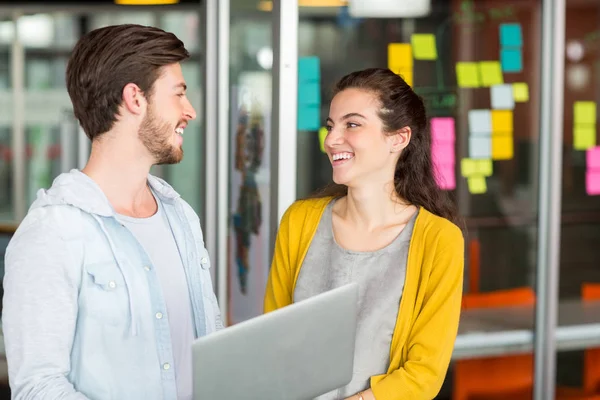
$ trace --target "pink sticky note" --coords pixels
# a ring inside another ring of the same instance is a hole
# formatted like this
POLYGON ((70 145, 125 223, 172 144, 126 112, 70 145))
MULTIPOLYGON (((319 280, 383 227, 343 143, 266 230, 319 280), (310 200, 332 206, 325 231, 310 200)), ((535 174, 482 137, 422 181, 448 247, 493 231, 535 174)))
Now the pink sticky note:
POLYGON ((454 165, 442 165, 434 168, 435 174, 434 174, 436 181, 440 189, 445 190, 454 190, 456 186, 456 180, 454 168, 454 165))
POLYGON ((600 170, 600 146, 596 146, 587 150, 586 156, 587 162, 587 170, 600 170))
POLYGON ((442 142, 432 142, 432 159, 434 165, 455 165, 455 154, 454 143, 442 142))
POLYGON ((586 174, 586 191, 588 195, 600 195, 600 171, 596 170, 588 170, 586 174))
POLYGON ((454 118, 446 117, 438 117, 430 119, 430 126, 432 137, 432 143, 441 142, 447 143, 455 141, 455 123, 454 118))

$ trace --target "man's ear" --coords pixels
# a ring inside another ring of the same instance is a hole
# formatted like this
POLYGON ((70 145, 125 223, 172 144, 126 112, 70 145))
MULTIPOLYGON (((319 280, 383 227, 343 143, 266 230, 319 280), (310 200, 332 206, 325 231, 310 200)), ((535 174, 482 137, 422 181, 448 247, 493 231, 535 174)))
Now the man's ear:
POLYGON ((144 113, 147 105, 147 101, 141 89, 135 84, 129 82, 124 88, 122 93, 123 103, 123 107, 132 114, 136 115, 140 115, 144 113))
POLYGON ((402 151, 405 147, 407 147, 410 142, 412 132, 410 127, 406 126, 398 130, 394 133, 389 135, 390 151, 391 153, 398 152, 402 151))

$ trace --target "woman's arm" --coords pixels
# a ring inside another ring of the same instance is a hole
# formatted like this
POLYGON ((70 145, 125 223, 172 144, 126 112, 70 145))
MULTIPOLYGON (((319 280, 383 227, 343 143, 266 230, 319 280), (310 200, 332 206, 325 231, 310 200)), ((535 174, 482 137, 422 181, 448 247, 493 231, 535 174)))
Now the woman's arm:
POLYGON ((436 249, 425 249, 425 251, 435 251, 433 262, 422 306, 414 323, 406 343, 408 354, 407 360, 399 369, 382 377, 373 377, 371 381, 371 390, 376 400, 392 400, 433 399, 439 391, 444 380, 453 350, 459 322, 463 284, 464 250, 464 242, 461 231, 453 225, 451 229, 440 231, 436 249))

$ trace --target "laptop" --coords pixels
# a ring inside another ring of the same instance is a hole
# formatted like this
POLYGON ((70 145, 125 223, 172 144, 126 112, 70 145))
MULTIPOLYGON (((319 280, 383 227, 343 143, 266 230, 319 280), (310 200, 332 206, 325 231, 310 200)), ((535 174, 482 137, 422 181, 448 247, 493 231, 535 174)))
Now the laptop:
POLYGON ((348 384, 352 380, 358 301, 358 284, 352 283, 243 322, 198 339, 192 344, 193 358, 193 387, 195 400, 219 399, 224 400, 258 399, 263 400, 304 400, 313 398, 348 384))

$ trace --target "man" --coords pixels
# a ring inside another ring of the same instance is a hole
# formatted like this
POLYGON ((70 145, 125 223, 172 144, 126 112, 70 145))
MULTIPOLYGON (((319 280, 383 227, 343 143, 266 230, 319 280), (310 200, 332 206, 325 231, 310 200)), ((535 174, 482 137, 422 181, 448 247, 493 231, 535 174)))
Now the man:
POLYGON ((89 161, 82 171, 74 170, 58 177, 48 191, 41 190, 7 249, 3 325, 12 396, 18 399, 188 399, 192 398, 191 345, 193 339, 223 328, 210 277, 209 261, 197 215, 166 182, 148 174, 152 165, 178 163, 183 157, 182 145, 184 128, 197 116, 188 99, 180 65, 189 55, 182 42, 173 35, 156 28, 133 25, 121 25, 98 29, 81 38, 74 49, 67 67, 67 87, 76 116, 92 143, 89 161))

